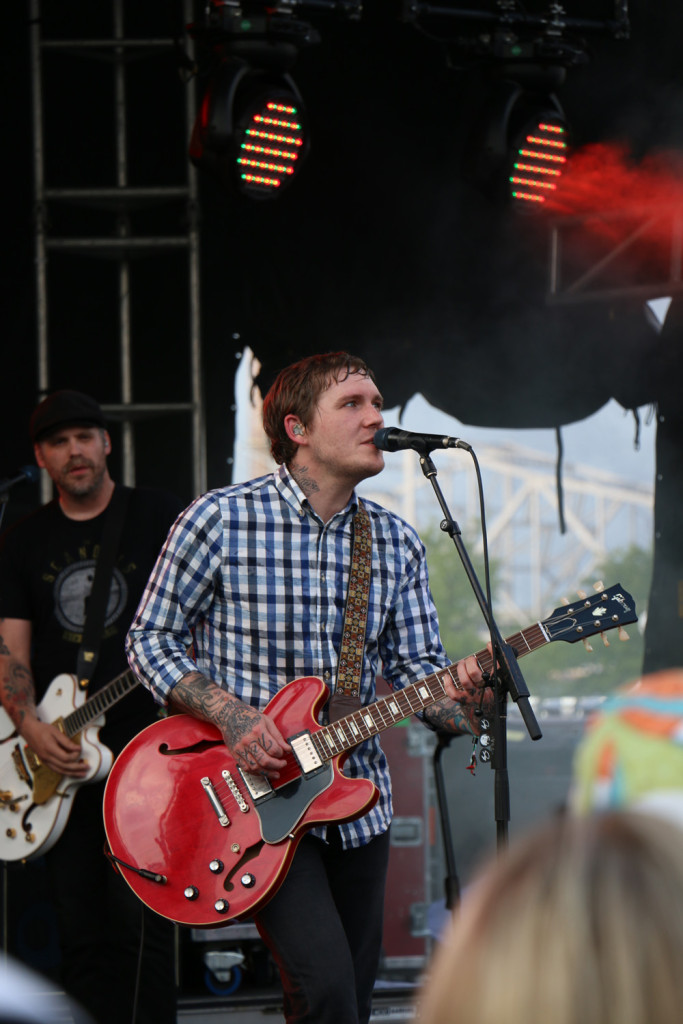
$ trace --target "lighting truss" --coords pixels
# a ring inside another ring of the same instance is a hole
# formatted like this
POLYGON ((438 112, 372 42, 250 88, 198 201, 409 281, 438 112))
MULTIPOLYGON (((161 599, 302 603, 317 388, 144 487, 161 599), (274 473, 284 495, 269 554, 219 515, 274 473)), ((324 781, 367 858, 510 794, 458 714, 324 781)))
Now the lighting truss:
POLYGON ((627 0, 612 0, 611 14, 606 17, 577 17, 569 15, 562 4, 549 0, 545 12, 533 13, 516 0, 498 0, 492 5, 465 8, 449 3, 436 4, 417 0, 402 0, 402 20, 433 35, 440 34, 451 50, 480 58, 487 55, 496 60, 527 59, 550 61, 567 67, 586 60, 585 46, 576 33, 592 33, 608 34, 617 39, 629 39, 630 25, 627 0), (453 25, 458 30, 458 36, 452 35, 453 25))

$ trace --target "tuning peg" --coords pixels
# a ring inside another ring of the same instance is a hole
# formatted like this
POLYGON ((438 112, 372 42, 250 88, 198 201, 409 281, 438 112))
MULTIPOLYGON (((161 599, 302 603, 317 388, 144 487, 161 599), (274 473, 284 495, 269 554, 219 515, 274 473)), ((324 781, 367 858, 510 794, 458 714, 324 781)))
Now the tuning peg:
POLYGON ((577 593, 578 597, 582 599, 585 599, 587 595, 586 591, 582 590, 578 590, 577 593))
POLYGON ((605 634, 601 633, 602 640, 605 647, 609 647, 611 645, 610 644, 605 634))
POLYGON ((593 648, 589 642, 586 638, 582 638, 582 641, 586 650, 591 653, 593 652, 593 648))
POLYGON ((603 581, 599 580, 593 584, 593 589, 599 593, 604 591, 605 587, 603 581))
POLYGON ((569 605, 569 601, 566 597, 562 597, 559 602, 563 605, 569 605))
POLYGON ((626 630, 625 630, 623 626, 618 626, 618 636, 621 641, 627 641, 630 639, 628 634, 626 630))

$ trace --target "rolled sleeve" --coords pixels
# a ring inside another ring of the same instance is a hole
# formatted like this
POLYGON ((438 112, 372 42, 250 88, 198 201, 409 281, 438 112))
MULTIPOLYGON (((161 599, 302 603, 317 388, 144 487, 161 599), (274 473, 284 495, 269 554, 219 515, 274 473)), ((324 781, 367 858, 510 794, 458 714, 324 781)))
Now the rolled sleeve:
POLYGON ((211 605, 216 587, 220 585, 223 528, 219 507, 208 494, 194 501, 176 522, 157 561, 147 585, 126 639, 126 653, 132 670, 160 704, 167 705, 172 688, 185 676, 198 669, 190 653, 195 637, 195 629, 211 605))

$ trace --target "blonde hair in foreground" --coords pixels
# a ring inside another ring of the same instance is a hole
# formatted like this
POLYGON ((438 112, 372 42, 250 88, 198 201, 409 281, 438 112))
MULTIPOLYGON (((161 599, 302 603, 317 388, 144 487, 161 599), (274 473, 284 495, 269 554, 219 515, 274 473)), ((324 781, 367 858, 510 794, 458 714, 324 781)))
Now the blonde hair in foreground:
POLYGON ((683 831, 677 825, 644 813, 622 811, 580 819, 562 817, 516 841, 481 873, 456 912, 425 980, 418 1009, 420 1024, 605 1024, 679 1024, 683 1019, 683 831))

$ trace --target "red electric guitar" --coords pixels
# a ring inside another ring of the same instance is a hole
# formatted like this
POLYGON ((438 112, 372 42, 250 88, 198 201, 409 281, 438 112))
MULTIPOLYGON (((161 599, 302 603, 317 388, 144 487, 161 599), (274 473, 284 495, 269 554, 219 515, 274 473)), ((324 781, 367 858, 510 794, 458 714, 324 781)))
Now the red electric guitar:
MULTIPOLYGON (((241 771, 228 752, 216 727, 185 715, 172 716, 146 727, 120 754, 109 775, 104 798, 104 819, 111 853, 123 875, 138 897, 156 912, 176 922, 197 927, 213 927, 252 915, 275 894, 285 877, 299 841, 312 826, 349 821, 367 812, 378 801, 378 790, 372 781, 346 778, 340 770, 351 749, 361 741, 388 728, 445 696, 444 678, 455 678, 453 665, 324 727, 317 720, 330 692, 323 681, 315 677, 298 678, 282 688, 265 708, 291 746, 287 765, 273 786, 266 778, 241 771)), ((633 598, 617 584, 607 590, 555 610, 550 617, 506 639, 519 657, 558 639, 573 642, 637 621, 633 598)), ((493 668, 488 650, 475 654, 483 671, 493 668)))

